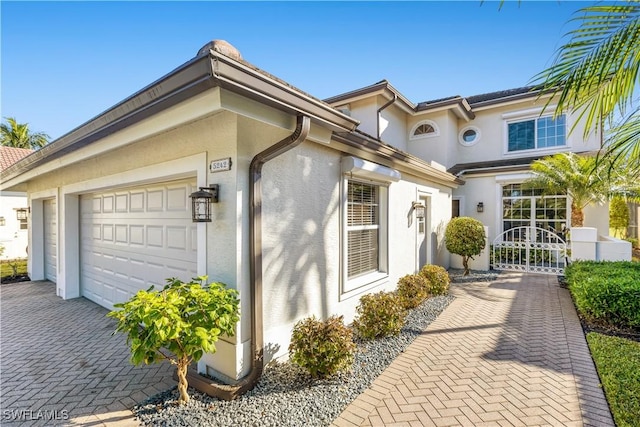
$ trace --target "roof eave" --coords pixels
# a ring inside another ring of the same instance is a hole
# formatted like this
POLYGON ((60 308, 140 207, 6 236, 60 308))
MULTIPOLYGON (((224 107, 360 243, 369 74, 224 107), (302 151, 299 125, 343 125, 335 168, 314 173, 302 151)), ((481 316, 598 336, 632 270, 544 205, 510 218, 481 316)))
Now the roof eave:
MULTIPOLYGON (((44 163, 48 162, 114 133, 207 90, 219 86, 244 95, 279 109, 295 114, 303 113, 309 115, 313 121, 329 128, 334 131, 353 131, 360 122, 332 108, 332 107, 246 65, 211 50, 208 54, 197 56, 109 109, 27 157, 14 164, 2 172, 0 182, 12 180, 44 163)), ((12 185, 21 183, 17 180, 12 185)))

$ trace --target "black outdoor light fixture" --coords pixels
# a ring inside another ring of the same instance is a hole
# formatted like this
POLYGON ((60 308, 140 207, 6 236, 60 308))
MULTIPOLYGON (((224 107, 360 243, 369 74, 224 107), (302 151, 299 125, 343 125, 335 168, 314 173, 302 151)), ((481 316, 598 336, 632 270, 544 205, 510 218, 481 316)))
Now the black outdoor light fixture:
POLYGON ((412 204, 412 208, 415 212, 416 218, 419 219, 424 219, 425 217, 425 206, 422 204, 418 202, 413 202, 412 204))
POLYGON ((16 209, 16 215, 18 220, 27 220, 28 218, 28 209, 26 208, 19 208, 21 209, 16 209))
POLYGON ((219 185, 217 184, 213 184, 208 187, 200 187, 199 190, 193 193, 189 196, 192 200, 192 222, 211 222, 211 203, 218 203, 219 185))
POLYGON ((484 207, 483 202, 479 202, 477 205, 477 211, 478 213, 482 213, 484 211, 484 207))

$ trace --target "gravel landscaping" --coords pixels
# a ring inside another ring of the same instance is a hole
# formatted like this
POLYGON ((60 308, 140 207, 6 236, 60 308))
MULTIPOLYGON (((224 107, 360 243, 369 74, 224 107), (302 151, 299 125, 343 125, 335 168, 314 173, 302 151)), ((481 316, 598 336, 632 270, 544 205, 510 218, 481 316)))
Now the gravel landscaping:
MULTIPOLYGON (((136 406, 133 410, 142 425, 155 426, 327 426, 341 413, 343 409, 368 387, 372 382, 453 300, 453 296, 439 296, 428 300, 408 314, 405 325, 398 336, 368 341, 357 341, 357 350, 352 370, 327 380, 312 380, 306 371, 290 363, 274 363, 267 366, 261 379, 254 389, 234 401, 223 401, 190 389, 191 402, 181 406, 177 405, 178 393, 176 388, 156 395, 136 406)), ((472 280, 494 280, 497 274, 472 272, 473 276, 462 278, 462 271, 451 271, 452 282, 466 282, 472 280)))

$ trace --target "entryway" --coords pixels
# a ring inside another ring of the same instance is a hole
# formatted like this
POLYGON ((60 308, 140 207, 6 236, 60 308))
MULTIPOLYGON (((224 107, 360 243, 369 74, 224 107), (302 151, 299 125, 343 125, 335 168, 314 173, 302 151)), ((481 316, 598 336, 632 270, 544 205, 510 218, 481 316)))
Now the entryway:
POLYGON ((496 237, 491 248, 491 264, 493 269, 540 273, 545 274, 562 275, 566 266, 567 258, 567 245, 563 236, 542 228, 522 226, 509 229, 496 237))

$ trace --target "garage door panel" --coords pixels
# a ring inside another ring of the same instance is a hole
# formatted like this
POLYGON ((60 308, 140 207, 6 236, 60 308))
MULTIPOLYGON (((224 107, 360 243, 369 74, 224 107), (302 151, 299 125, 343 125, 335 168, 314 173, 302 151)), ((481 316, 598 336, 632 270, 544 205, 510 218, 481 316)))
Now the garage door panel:
POLYGON ((82 248, 82 292, 84 296, 110 309, 114 303, 126 301, 140 289, 146 289, 153 285, 157 288, 164 287, 167 278, 176 277, 182 280, 188 280, 196 276, 197 242, 196 227, 191 221, 189 194, 195 189, 195 182, 182 181, 155 185, 139 188, 83 196, 81 200, 82 214, 81 242, 82 248))
POLYGON ((56 199, 50 199, 43 202, 44 230, 44 274, 46 279, 55 283, 57 279, 57 216, 56 199))

